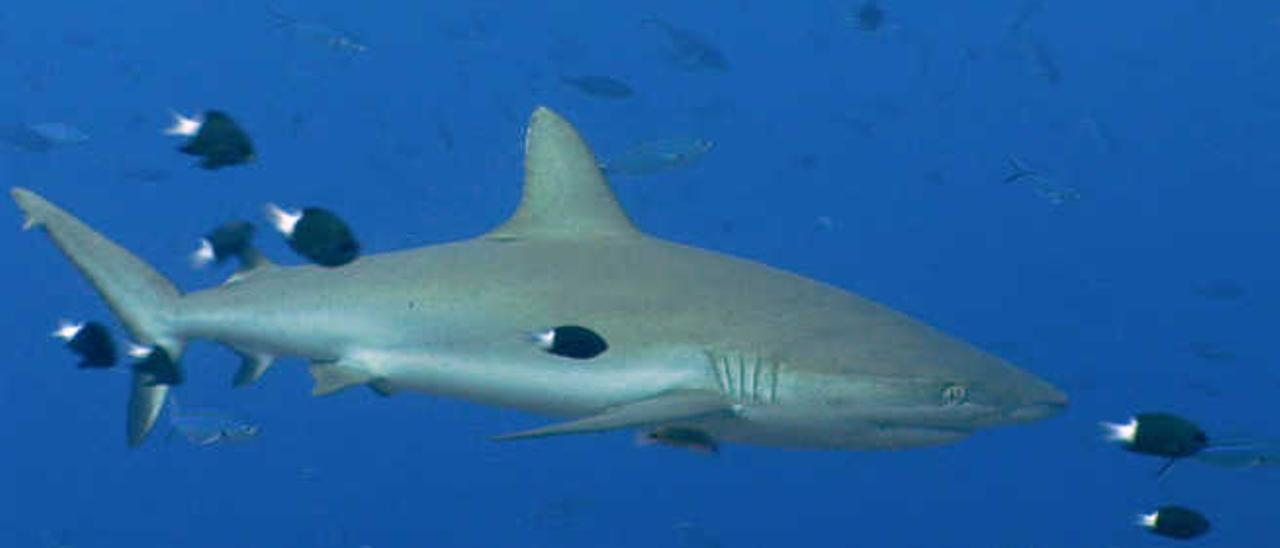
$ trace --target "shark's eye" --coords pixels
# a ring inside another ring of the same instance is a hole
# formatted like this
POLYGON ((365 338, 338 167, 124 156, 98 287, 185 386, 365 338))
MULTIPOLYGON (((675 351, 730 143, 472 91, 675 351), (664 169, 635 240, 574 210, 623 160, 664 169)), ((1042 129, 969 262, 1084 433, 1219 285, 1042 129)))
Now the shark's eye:
POLYGON ((964 403, 968 397, 968 392, 966 387, 958 384, 951 383, 944 386, 941 392, 942 405, 945 407, 953 407, 964 403))

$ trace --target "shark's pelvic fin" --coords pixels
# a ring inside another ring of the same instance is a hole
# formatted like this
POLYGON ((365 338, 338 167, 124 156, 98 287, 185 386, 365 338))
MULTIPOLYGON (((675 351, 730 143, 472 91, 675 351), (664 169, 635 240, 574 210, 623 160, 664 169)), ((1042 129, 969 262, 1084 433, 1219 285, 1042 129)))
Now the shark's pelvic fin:
POLYGON ((491 239, 563 238, 570 239, 637 235, 637 231, 619 204, 604 178, 591 151, 570 123, 546 107, 538 107, 532 115, 525 137, 525 177, 521 202, 515 214, 502 225, 486 236, 491 239))
MULTIPOLYGON (((39 227, 45 230, 57 246, 85 276, 127 328, 133 338, 144 345, 161 347, 176 361, 183 351, 184 341, 170 333, 170 321, 179 300, 179 294, 173 284, 141 260, 83 223, 72 215, 32 191, 15 187, 10 194, 27 217, 25 227, 39 227)), ((136 370, 128 407, 127 435, 130 447, 139 445, 153 426, 163 405, 169 387, 153 383, 151 377, 136 370)))
POLYGON ((340 362, 312 362, 309 367, 309 371, 315 383, 312 392, 312 396, 325 396, 355 386, 364 385, 376 380, 376 376, 362 367, 354 366, 340 362))
POLYGON ((232 383, 234 387, 245 387, 253 384, 260 379, 272 363, 274 357, 266 354, 245 352, 237 352, 241 359, 241 363, 233 379, 232 383))
POLYGON ((662 394, 655 397, 609 408, 598 414, 575 420, 495 437, 494 441, 504 441, 596 432, 619 429, 652 426, 676 421, 697 419, 712 415, 733 413, 734 407, 718 393, 696 390, 681 390, 662 394))

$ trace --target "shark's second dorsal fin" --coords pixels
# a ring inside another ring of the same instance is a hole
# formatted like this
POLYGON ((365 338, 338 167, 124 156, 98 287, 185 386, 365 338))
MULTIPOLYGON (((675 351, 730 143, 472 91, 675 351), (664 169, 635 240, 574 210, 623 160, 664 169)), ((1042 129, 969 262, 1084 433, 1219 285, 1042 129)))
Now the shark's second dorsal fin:
POLYGON ((492 239, 575 239, 632 236, 637 232, 606 182, 591 151, 571 124, 559 115, 544 107, 538 107, 531 117, 525 139, 525 176, 522 199, 514 215, 486 237, 492 239))

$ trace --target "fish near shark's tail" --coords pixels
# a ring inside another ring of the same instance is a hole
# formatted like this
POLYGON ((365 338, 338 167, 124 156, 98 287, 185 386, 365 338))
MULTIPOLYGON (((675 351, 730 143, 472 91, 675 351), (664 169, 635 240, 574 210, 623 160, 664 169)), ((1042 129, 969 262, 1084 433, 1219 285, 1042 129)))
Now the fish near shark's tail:
MULTIPOLYGON (((21 188, 13 188, 10 195, 26 215, 24 229, 41 227, 100 294, 139 344, 164 351, 167 355, 164 362, 174 369, 184 346, 183 341, 172 333, 172 319, 181 295, 172 283, 140 259, 91 228, 72 215, 35 193, 21 188)), ((139 445, 155 423, 164 404, 169 385, 157 382, 155 376, 140 368, 135 367, 128 411, 128 441, 131 447, 139 445)))

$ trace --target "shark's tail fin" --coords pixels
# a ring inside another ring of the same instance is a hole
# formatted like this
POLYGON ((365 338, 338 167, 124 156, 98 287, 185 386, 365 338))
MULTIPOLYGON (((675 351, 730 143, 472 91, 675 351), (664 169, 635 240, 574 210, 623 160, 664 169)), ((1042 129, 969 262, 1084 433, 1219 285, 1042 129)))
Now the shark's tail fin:
MULTIPOLYGON (((180 296, 175 286, 143 261, 97 232, 67 212, 35 193, 21 188, 13 188, 11 195, 26 215, 25 228, 43 228, 58 247, 92 284, 140 345, 160 347, 176 362, 182 351, 183 341, 172 333, 172 321, 180 296)), ((163 406, 169 386, 155 382, 146 374, 135 370, 128 410, 128 440, 131 447, 139 445, 153 426, 163 406)))

